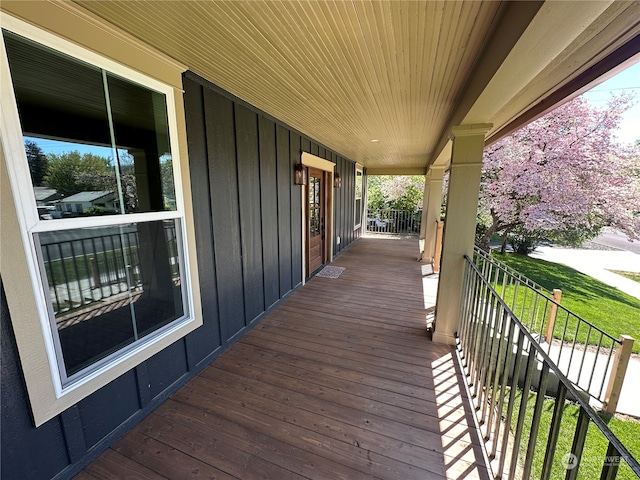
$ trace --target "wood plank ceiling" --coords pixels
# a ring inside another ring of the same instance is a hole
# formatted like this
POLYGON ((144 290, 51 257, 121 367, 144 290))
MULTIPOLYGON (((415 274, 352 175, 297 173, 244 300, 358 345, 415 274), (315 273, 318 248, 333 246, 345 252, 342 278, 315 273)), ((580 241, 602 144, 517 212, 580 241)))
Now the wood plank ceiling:
MULTIPOLYGON (((345 156, 373 169, 422 170, 439 154, 453 118, 464 118, 459 108, 475 79, 473 70, 491 42, 493 33, 509 30, 515 22, 506 17, 507 3, 495 1, 260 1, 113 1, 75 0, 81 6, 184 64, 191 70, 345 156)), ((538 83, 535 92, 524 87, 513 95, 521 96, 521 102, 502 110, 493 121, 497 130, 592 61, 604 49, 599 49, 579 63, 546 72, 542 80, 536 76, 542 71, 522 72, 529 82, 538 83)), ((618 2, 614 14, 600 18, 600 30, 588 31, 592 21, 588 19, 579 27, 585 32, 574 49, 560 48, 555 56, 565 59, 574 51, 605 31, 611 16, 627 18, 627 34, 630 24, 638 29, 638 23, 628 19, 635 2, 618 2)), ((541 2, 534 6, 518 6, 522 10, 528 8, 534 16, 541 2)), ((521 32, 515 32, 509 40, 515 44, 521 32)), ((607 46, 621 37, 614 32, 607 46)), ((511 7, 513 18, 523 17, 511 7)), ((611 2, 600 2, 603 12, 611 2)), ((548 18, 554 18, 550 5, 548 18)))
POLYGON ((198 74, 348 157, 371 166, 390 166, 401 158, 405 167, 424 167, 463 89, 470 71, 500 10, 500 2, 297 2, 281 1, 259 2, 212 2, 80 1, 81 5, 182 62, 198 74))

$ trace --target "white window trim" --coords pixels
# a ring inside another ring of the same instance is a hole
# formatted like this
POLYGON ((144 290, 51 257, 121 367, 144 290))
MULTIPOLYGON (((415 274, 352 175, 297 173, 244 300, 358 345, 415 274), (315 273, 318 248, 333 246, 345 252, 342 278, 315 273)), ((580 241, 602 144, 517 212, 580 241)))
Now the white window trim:
MULTIPOLYGON (((177 212, 155 212, 83 219, 82 227, 120 224, 157 219, 181 218, 184 253, 184 263, 188 294, 184 301, 190 315, 185 319, 170 325, 152 338, 142 341, 124 354, 68 386, 62 387, 59 373, 53 337, 50 328, 47 301, 41 284, 33 233, 52 229, 38 219, 23 142, 22 133, 3 40, 0 51, 0 139, 2 212, 0 229, 2 240, 0 268, 35 424, 40 425, 197 328, 202 324, 193 217, 191 213, 191 192, 188 172, 184 108, 180 89, 165 83, 2 12, 0 12, 0 23, 4 29, 23 36, 157 91, 166 95, 177 204, 177 212)), ((61 230, 80 227, 74 220, 47 220, 55 223, 55 228, 61 230)), ((71 22, 82 22, 84 27, 98 28, 95 22, 70 15, 71 22)), ((138 45, 131 45, 132 49, 140 49, 138 45)), ((165 67, 174 66, 168 61, 165 67)))
POLYGON ((361 180, 361 196, 359 197, 355 196, 355 192, 357 188, 354 189, 354 231, 362 228, 363 224, 362 219, 364 216, 364 199, 365 195, 363 181, 364 183, 364 169, 362 165, 356 163, 355 168, 355 177, 356 187, 357 187, 358 175, 358 171, 361 175, 360 182, 361 180), (356 223, 357 213, 355 209, 356 201, 357 197, 361 199, 360 206, 361 212, 360 219, 360 223, 356 223))

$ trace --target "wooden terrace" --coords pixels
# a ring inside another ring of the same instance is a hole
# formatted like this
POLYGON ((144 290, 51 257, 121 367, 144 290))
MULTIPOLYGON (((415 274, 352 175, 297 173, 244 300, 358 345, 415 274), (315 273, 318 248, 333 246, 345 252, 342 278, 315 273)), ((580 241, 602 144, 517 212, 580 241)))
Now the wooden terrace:
POLYGON ((110 448, 75 478, 79 480, 112 478, 169 479, 186 478, 245 479, 268 478, 283 480, 297 478, 322 479, 489 479, 489 475, 454 351, 448 346, 433 343, 427 338, 421 262, 417 262, 417 239, 389 239, 362 237, 331 264, 347 268, 338 279, 315 277, 289 297, 266 318, 110 448))

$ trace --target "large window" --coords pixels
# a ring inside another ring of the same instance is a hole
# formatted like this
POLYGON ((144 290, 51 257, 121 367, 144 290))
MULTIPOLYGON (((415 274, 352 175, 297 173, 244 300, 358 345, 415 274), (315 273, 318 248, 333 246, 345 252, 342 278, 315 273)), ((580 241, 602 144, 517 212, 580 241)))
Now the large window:
POLYGON ((363 192, 364 188, 363 183, 363 168, 356 164, 355 177, 355 208, 354 229, 360 228, 362 224, 363 206, 363 192))
POLYGON ((43 324, 48 330, 52 371, 57 371, 60 393, 102 369, 107 368, 193 319, 193 311, 185 239, 185 216, 178 171, 173 162, 175 158, 168 106, 173 102, 173 89, 149 80, 151 86, 127 78, 124 68, 117 74, 95 65, 72 57, 9 31, 3 30, 3 40, 21 127, 24 155, 5 155, 16 192, 32 192, 31 198, 14 198, 14 203, 20 204, 29 251, 27 256, 31 275, 42 290, 36 296, 42 303, 43 324))

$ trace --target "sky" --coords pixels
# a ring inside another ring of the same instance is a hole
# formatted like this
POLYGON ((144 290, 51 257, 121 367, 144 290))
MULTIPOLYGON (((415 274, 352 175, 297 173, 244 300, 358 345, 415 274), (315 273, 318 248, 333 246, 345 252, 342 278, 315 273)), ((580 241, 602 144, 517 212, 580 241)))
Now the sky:
POLYGON ((41 138, 25 137, 25 140, 30 140, 35 142, 45 153, 62 154, 76 149, 82 155, 88 153, 109 158, 113 157, 111 147, 103 147, 86 144, 68 142, 64 142, 56 140, 45 139, 41 138))
POLYGON ((623 114, 623 120, 617 134, 618 140, 622 143, 632 143, 640 139, 640 61, 622 72, 585 93, 584 96, 590 103, 597 107, 603 107, 611 97, 611 93, 620 93, 625 90, 629 91, 635 94, 635 105, 623 114))

